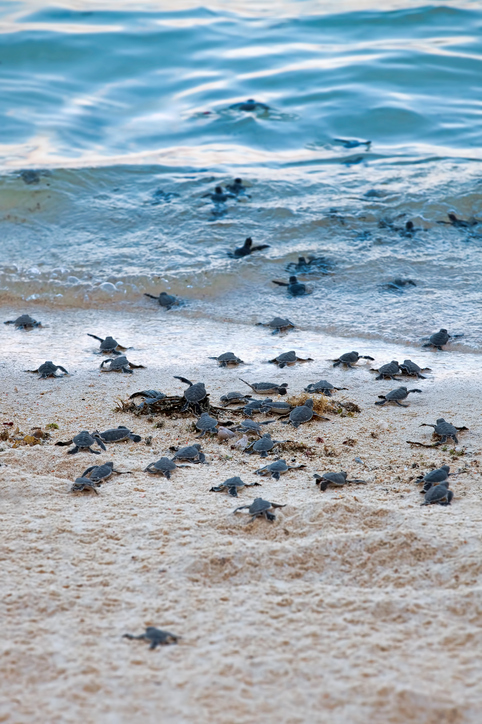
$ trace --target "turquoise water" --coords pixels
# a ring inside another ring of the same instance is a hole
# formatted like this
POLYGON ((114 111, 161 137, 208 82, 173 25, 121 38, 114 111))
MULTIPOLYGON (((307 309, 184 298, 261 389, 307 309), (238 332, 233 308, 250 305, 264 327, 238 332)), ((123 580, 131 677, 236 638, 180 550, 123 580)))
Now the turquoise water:
POLYGON ((460 351, 481 350, 482 222, 463 229, 440 223, 450 211, 465 219, 482 219, 482 9, 477 1, 430 6, 411 2, 385 3, 383 12, 368 2, 215 3, 203 8, 192 3, 116 4, 117 10, 90 1, 53 7, 27 3, 0 3, 0 214, 4 250, 0 263, 0 301, 11 308, 34 313, 36 306, 151 309, 142 292, 171 291, 186 301, 169 315, 254 322, 280 314, 313 331, 409 343, 443 326, 466 335, 456 346, 460 351), (331 261, 330 274, 305 277, 312 293, 304 299, 291 299, 270 280, 287 278, 286 264, 307 253, 325 256, 331 261), (250 193, 219 208, 203 196, 239 175, 250 193), (244 260, 231 260, 226 253, 249 237, 271 248, 244 260), (270 106, 250 112, 229 108, 250 97, 270 106), (416 282, 398 292, 383 287, 400 276, 416 282), (372 144, 346 148, 339 139, 370 140, 372 144), (407 219, 419 230, 408 236, 402 231, 407 219))

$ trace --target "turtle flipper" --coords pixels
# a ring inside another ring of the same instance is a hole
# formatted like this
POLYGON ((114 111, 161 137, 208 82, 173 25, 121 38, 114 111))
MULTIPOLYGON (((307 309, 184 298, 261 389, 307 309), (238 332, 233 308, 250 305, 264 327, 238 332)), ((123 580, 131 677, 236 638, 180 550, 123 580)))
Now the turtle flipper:
POLYGON ((192 381, 188 380, 188 379, 181 376, 174 376, 174 378, 179 380, 188 385, 191 386, 193 385, 192 381))
POLYGON ((236 485, 232 487, 228 488, 228 494, 233 497, 238 497, 236 485))
POLYGON ((155 296, 148 293, 144 293, 144 296, 154 299, 157 301, 158 300, 158 296, 155 296))
MULTIPOLYGON (((397 404, 395 405, 405 408, 409 407, 407 406, 409 405, 405 405, 401 403, 397 400, 395 400, 393 401, 397 404)), ((381 404, 379 403, 374 403, 377 404, 381 404)))
POLYGON ((72 455, 78 453, 80 448, 76 445, 76 446, 67 452, 67 454, 71 454, 72 455))
POLYGON ((83 472, 81 477, 87 477, 88 475, 96 466, 91 466, 88 468, 83 472))
POLYGON ((88 333, 87 332, 87 336, 89 336, 101 342, 101 344, 105 340, 95 335, 88 333))

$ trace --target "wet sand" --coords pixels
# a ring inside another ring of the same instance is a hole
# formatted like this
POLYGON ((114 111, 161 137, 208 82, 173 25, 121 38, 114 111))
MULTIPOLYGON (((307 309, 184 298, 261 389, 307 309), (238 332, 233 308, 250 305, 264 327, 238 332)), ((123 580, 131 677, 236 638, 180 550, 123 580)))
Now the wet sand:
MULTIPOLYGON (((2 365, 1 422, 13 421, 23 432, 55 421, 60 427, 43 446, 13 448, 1 441, 3 633, 1 673, 5 695, 0 711, 0 722, 116 722, 323 723, 410 722, 462 724, 479 721, 482 696, 479 655, 482 636, 480 458, 480 378, 468 368, 457 372, 458 355, 430 353, 432 375, 425 381, 409 380, 407 386, 423 388, 423 395, 409 395, 407 409, 373 406, 377 396, 400 384, 376 381, 363 361, 356 370, 332 370, 320 345, 316 362, 281 371, 271 366, 222 370, 206 358, 214 346, 225 352, 228 333, 200 349, 187 340, 177 362, 165 352, 131 376, 99 373, 99 358, 79 352, 83 364, 67 379, 41 380, 22 371, 31 366, 33 341, 41 347, 38 361, 44 361, 43 336, 21 336, 17 358, 2 365), (350 389, 334 399, 358 402, 362 413, 349 416, 329 415, 330 422, 313 421, 297 430, 277 422, 268 428, 274 438, 306 442, 310 454, 286 452, 281 456, 307 466, 276 481, 253 475, 264 462, 214 440, 201 441, 209 464, 176 470, 170 481, 141 472, 172 446, 193 442, 192 417, 146 419, 113 411, 117 399, 151 386, 172 394, 183 389, 173 374, 204 381, 214 403, 228 389, 243 389, 237 378, 289 381, 292 394, 322 377, 350 389), (106 453, 67 455, 67 449, 52 445, 84 429, 104 429, 124 424, 152 442, 110 444, 106 453), (451 479, 455 497, 451 507, 420 507, 422 497, 411 477, 446 463, 463 473, 451 479), (114 477, 99 488, 99 496, 68 493, 70 484, 87 466, 108 460, 134 474, 114 477), (418 426, 441 417, 467 427, 456 450, 412 448, 405 440, 431 441, 431 428, 418 426), (284 504, 274 523, 231 514, 234 508, 259 496, 284 504), (179 645, 149 650, 145 642, 122 639, 124 632, 139 634, 150 624, 182 636, 179 645), (342 469, 368 484, 319 492, 312 473, 342 469), (263 487, 241 491, 238 500, 208 490, 234 474, 263 487)), ((277 352, 294 348, 301 353, 301 336, 278 340, 265 334, 263 344, 277 352)), ((429 353, 394 348, 375 361, 428 358, 429 353)), ((66 363, 55 344, 51 355, 58 364, 66 363)), ((343 351, 357 347, 345 339, 343 351)), ((145 362, 137 351, 132 361, 145 362)))

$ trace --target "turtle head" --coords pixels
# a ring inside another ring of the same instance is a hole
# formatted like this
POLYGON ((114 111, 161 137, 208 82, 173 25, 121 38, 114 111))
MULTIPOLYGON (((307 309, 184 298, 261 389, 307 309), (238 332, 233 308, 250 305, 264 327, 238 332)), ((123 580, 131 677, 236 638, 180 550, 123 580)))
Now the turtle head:
POLYGON ((215 193, 218 194, 222 194, 223 192, 223 190, 221 186, 217 186, 216 188, 215 186, 215 193))
POLYGON ((250 248, 252 247, 253 241, 251 237, 247 237, 244 244, 245 247, 250 248))
POLYGON ((235 178, 234 181, 235 184, 238 185, 242 185, 242 179, 240 178, 235 178))
POLYGON ((297 283, 297 277, 294 275, 293 275, 289 277, 289 280, 290 284, 294 284, 297 283))
POLYGON ((440 424, 445 422, 445 419, 443 418, 439 418, 436 420, 437 424, 440 424))

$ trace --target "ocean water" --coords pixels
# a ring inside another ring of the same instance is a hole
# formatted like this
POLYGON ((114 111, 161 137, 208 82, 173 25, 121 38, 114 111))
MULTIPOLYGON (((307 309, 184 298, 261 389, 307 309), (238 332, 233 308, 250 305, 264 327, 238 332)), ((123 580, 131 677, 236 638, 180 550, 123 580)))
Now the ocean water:
POLYGON ((421 338, 443 327, 465 335, 451 346, 460 353, 482 352, 482 8, 479 2, 448 2, 438 5, 399 1, 385 3, 382 11, 372 2, 299 2, 214 2, 205 7, 193 2, 120 3, 64 2, 50 6, 40 2, 0 3, 0 216, 1 220, 0 301, 6 314, 27 312, 54 320, 65 310, 115 314, 124 311, 148 322, 158 314, 163 326, 178 330, 201 321, 250 325, 277 315, 287 316, 308 334, 372 340, 374 344, 419 345, 421 338), (301 275, 312 292, 295 300, 271 280, 288 280, 287 264, 309 254, 329 260, 325 273, 301 275), (248 193, 218 206, 204 195, 241 177, 248 193), (227 255, 249 236, 270 248, 239 261, 227 255), (184 303, 167 313, 143 295, 164 291, 177 295, 184 303), (246 111, 231 107, 251 97, 268 106, 246 111), (467 227, 447 224, 449 212, 471 222, 467 227), (414 282, 398 288, 389 285, 397 278, 414 282), (412 221, 416 231, 406 234, 405 222, 412 221), (371 141, 360 146, 344 141, 371 141))

